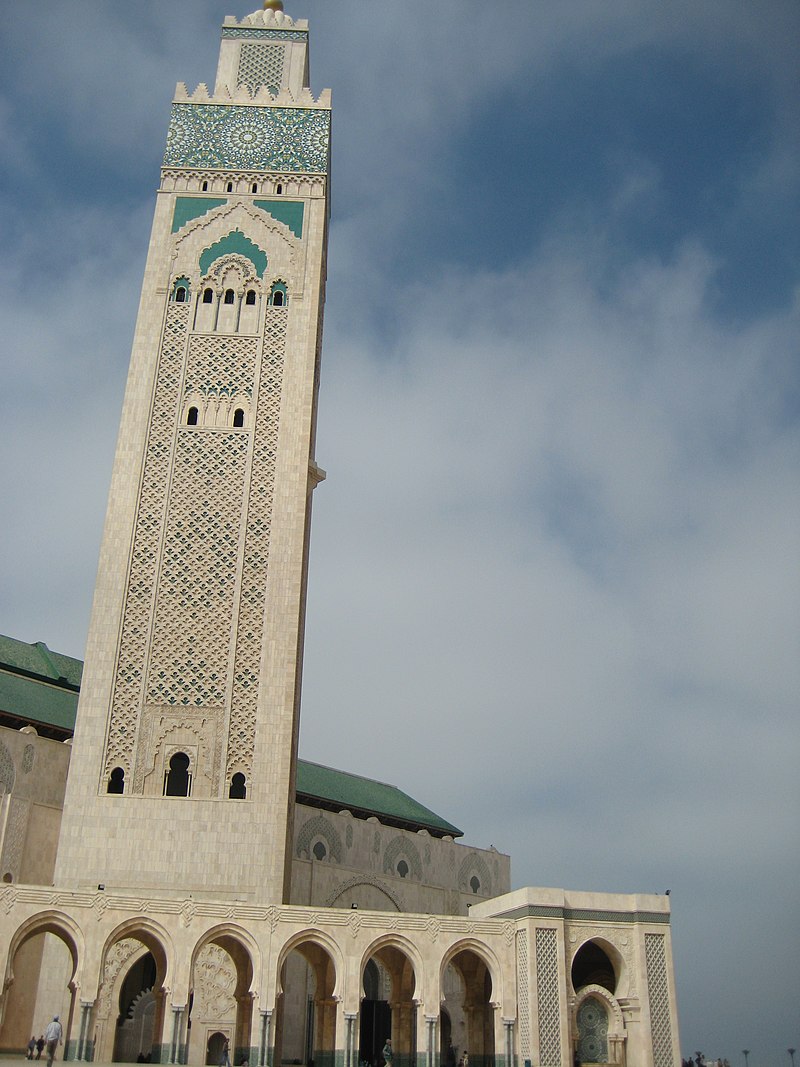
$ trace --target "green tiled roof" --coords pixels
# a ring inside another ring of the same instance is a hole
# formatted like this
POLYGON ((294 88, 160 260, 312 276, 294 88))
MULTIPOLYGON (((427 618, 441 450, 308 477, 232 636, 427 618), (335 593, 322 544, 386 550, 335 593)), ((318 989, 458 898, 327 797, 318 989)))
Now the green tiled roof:
POLYGON ((25 720, 40 727, 53 728, 55 737, 73 733, 83 664, 81 661, 52 651, 43 643, 28 644, 0 634, 0 714, 13 720, 25 720))
POLYGON ((10 669, 16 673, 22 673, 46 680, 61 683, 79 689, 83 667, 82 661, 62 654, 53 652, 42 642, 30 644, 0 634, 0 669, 10 669))
POLYGON ((296 789, 298 800, 302 802, 307 798, 333 810, 348 809, 355 815, 375 814, 383 822, 411 829, 425 829, 437 836, 447 835, 462 836, 462 831, 419 803, 395 786, 302 760, 298 760, 296 789))
MULTIPOLYGON (((43 643, 28 644, 0 634, 0 713, 52 728, 56 731, 72 733, 74 728, 83 663, 79 660, 53 652, 43 643)), ((419 803, 395 786, 298 759, 296 792, 298 801, 334 811, 346 809, 361 817, 376 816, 384 823, 412 830, 425 829, 436 836, 462 836, 462 831, 419 803)))
POLYGON ((69 733, 73 733, 78 699, 78 692, 44 683, 40 680, 12 674, 0 668, 0 712, 15 718, 30 720, 33 725, 40 724, 52 726, 69 733))

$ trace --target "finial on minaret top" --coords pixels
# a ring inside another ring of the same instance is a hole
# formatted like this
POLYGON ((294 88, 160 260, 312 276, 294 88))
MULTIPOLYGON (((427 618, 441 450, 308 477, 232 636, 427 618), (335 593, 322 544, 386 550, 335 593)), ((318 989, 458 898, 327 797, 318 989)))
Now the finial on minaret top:
POLYGON ((284 9, 283 0, 264 0, 263 6, 264 10, 281 11, 282 13, 284 9))

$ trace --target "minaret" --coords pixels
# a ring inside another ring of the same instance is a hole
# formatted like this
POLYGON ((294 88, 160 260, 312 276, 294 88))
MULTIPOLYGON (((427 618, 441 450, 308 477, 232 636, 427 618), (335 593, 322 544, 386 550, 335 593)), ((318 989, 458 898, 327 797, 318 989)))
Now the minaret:
POLYGON ((289 875, 287 854, 294 794, 311 491, 323 475, 314 461, 314 441, 327 240, 330 93, 314 100, 308 87, 308 28, 284 14, 279 0, 242 19, 225 18, 214 93, 202 84, 192 95, 179 83, 173 103, 126 389, 99 566, 56 871, 56 885, 233 898, 263 904, 286 900, 289 875))

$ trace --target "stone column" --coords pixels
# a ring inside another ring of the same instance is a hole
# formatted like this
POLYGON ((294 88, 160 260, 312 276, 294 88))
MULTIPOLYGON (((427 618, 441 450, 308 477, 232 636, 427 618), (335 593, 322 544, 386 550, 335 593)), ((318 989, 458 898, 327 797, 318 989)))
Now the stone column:
POLYGON ((358 1015, 354 1013, 344 1013, 344 1024, 345 1028, 344 1039, 344 1063, 343 1067, 358 1067, 356 1043, 356 1036, 358 1032, 358 1015))
POLYGON ((426 1067, 439 1067, 438 1029, 439 1019, 439 1015, 426 1015, 425 1019, 426 1025, 426 1067))
POLYGON ((80 1027, 76 1057, 77 1060, 91 1060, 91 1042, 90 1038, 91 1022, 91 1015, 94 1004, 94 1001, 82 1001, 80 1003, 81 1014, 80 1023, 80 1027))
POLYGON ((181 1026, 183 1014, 185 1006, 181 1006, 171 1005, 172 1013, 173 1013, 171 1039, 168 1048, 168 1056, 167 1063, 172 1064, 181 1063, 181 1026))
POLYGON ((502 1018, 504 1037, 504 1042, 503 1046, 504 1052, 504 1060, 506 1067, 514 1067, 514 1033, 515 1019, 502 1018))
POLYGON ((260 1043, 258 1059, 258 1067, 267 1067, 271 1060, 271 1050, 270 1046, 272 1025, 272 1009, 262 1009, 260 1012, 261 1028, 260 1035, 260 1043))

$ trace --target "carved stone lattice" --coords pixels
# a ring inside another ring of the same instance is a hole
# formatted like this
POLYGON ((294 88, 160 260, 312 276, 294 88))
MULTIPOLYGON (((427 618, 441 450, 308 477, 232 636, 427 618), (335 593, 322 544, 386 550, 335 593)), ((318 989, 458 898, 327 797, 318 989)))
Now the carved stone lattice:
POLYGON ((537 997, 539 1032, 539 1063, 544 1067, 558 1067, 561 1063, 561 1053, 557 945, 557 931, 552 929, 540 928, 536 930, 536 957, 537 997))
POLYGON ((199 952, 194 969, 194 993, 193 1016, 200 1020, 219 1022, 234 1018, 236 1010, 235 991, 237 978, 235 965, 229 954, 219 946, 212 943, 204 946, 199 952))
POLYGON ((252 93, 266 85, 271 93, 276 94, 280 87, 283 73, 285 46, 274 44, 251 44, 243 43, 241 47, 237 78, 237 83, 248 87, 252 93))
POLYGON ((400 860, 404 858, 408 865, 411 876, 418 880, 422 880, 422 865, 419 851, 413 842, 402 836, 396 836, 386 847, 383 858, 383 871, 388 873, 397 874, 397 867, 400 860))
POLYGON ((659 934, 645 934, 645 952, 654 1067, 670 1067, 674 1063, 665 944, 664 936, 659 934))
POLYGON ((188 353, 184 393, 189 393, 193 391, 251 395, 257 355, 257 337, 193 335, 191 339, 188 353))
POLYGON ((258 681, 262 648, 264 612, 274 491, 274 485, 287 320, 286 308, 271 308, 267 310, 256 407, 253 454, 248 501, 246 536, 239 608, 233 686, 233 704, 231 709, 226 766, 226 778, 239 771, 251 777, 255 738, 258 681))
POLYGON ((228 669, 228 652, 231 638, 248 436, 231 432, 193 433, 187 429, 178 435, 161 562, 147 686, 148 703, 224 707, 228 669))
POLYGON ((175 415, 178 405, 182 364, 189 310, 189 304, 170 303, 167 312, 149 429, 124 610, 113 697, 109 717, 104 777, 118 765, 129 775, 144 680, 145 656, 149 634, 159 546, 171 456, 175 415))
POLYGON ((531 1059, 530 1042, 530 1020, 528 970, 528 938, 527 931, 521 929, 516 936, 516 948, 518 1003, 520 1053, 521 1059, 531 1059))
POLYGON ((0 741, 0 795, 12 792, 15 780, 15 772, 13 760, 5 744, 0 741))
POLYGON ((482 896, 492 897, 492 877, 487 863, 478 853, 472 852, 464 858, 459 868, 458 880, 459 888, 462 892, 474 892, 470 881, 474 877, 478 877, 479 886, 477 892, 482 896))
POLYGON ((297 836, 296 851, 297 856, 311 858, 310 850, 312 842, 316 839, 321 838, 327 843, 330 859, 338 863, 342 863, 343 851, 341 837, 331 822, 322 815, 309 818, 301 828, 297 836))
POLYGON ((98 1000, 98 1017, 102 1019, 108 1016, 112 1006, 112 996, 117 978, 122 968, 126 966, 133 956, 144 949, 141 942, 133 938, 127 938, 116 942, 109 950, 106 956, 98 1000))
POLYGON ((33 745, 29 744, 25 746, 22 763, 22 767, 23 773, 28 774, 33 768, 35 760, 35 750, 33 745))

